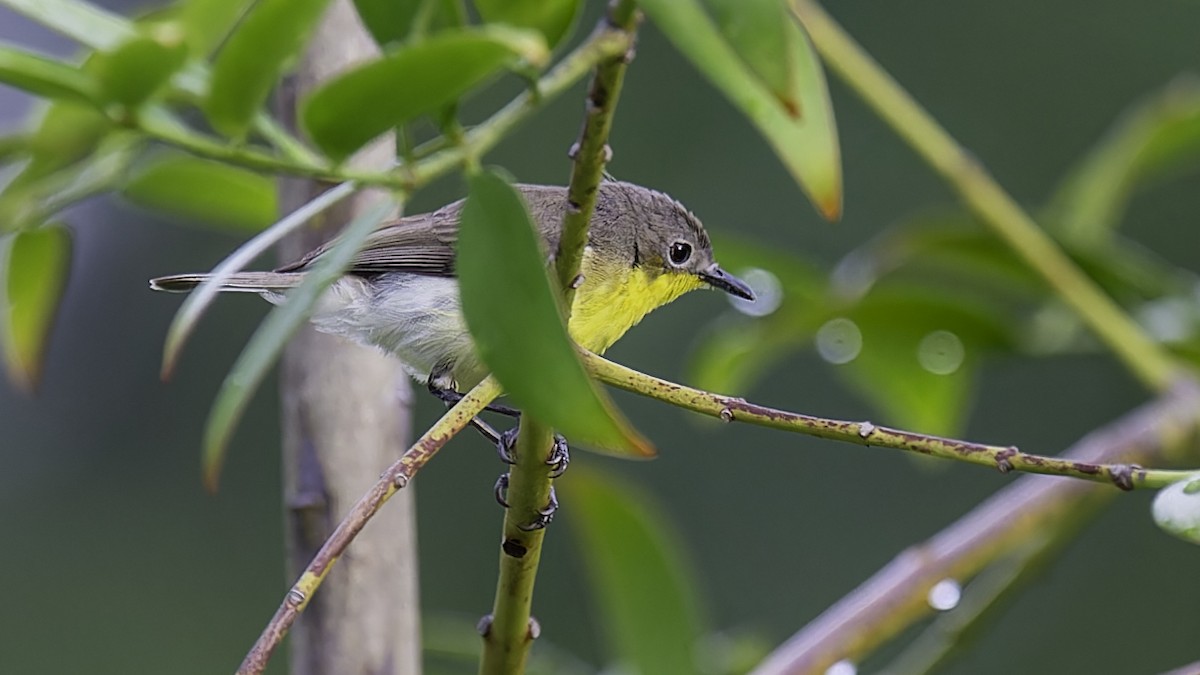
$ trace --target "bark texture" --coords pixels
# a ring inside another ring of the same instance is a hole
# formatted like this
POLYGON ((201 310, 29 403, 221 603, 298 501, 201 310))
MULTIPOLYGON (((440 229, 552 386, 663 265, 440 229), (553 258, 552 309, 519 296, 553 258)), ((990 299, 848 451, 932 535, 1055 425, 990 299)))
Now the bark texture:
MULTIPOLYGON (((284 356, 281 382, 287 578, 297 577, 341 518, 407 446, 410 435, 411 387, 396 363, 380 353, 306 328, 295 338, 284 356)), ((395 497, 356 540, 296 622, 290 640, 291 671, 299 675, 413 675, 421 671, 414 499, 411 486, 395 497)), ((294 77, 282 87, 277 99, 279 116, 294 126, 296 105, 317 83, 377 53, 377 48, 362 26, 349 0, 334 0, 294 77)), ((280 258, 291 261, 333 235, 376 196, 360 193, 330 210, 309 229, 284 243, 280 258)), ((292 210, 330 186, 312 181, 284 180, 280 199, 285 211, 292 210)), ((394 155, 391 140, 384 140, 363 151, 351 162, 377 169, 394 155)))

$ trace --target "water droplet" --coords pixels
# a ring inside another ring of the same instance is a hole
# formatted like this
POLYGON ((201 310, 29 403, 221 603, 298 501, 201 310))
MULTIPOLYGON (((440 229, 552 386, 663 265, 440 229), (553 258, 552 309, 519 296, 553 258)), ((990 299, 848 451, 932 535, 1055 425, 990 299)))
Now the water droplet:
POLYGON ((864 439, 870 436, 875 431, 876 427, 871 421, 865 421, 858 424, 858 435, 864 439))
POLYGON ((755 300, 751 301, 729 295, 729 300, 735 309, 742 313, 750 316, 759 317, 770 315, 778 309, 783 299, 782 287, 777 277, 769 271, 759 268, 750 268, 742 271, 739 276, 752 288, 756 296, 755 300))
POLYGON ((958 336, 951 332, 943 330, 937 330, 926 335, 920 342, 918 348, 918 361, 925 370, 938 375, 949 375, 957 371, 961 366, 965 357, 965 348, 958 336))
POLYGON ((851 362, 858 356, 862 348, 862 335, 857 325, 851 320, 844 318, 835 318, 825 323, 818 331, 816 335, 816 348, 821 357, 828 362, 839 365, 851 362))
POLYGON ((734 419, 734 413, 732 409, 726 407, 722 408, 719 414, 720 418, 725 422, 732 422, 734 419))
POLYGON ((849 660, 844 659, 833 664, 825 671, 825 675, 857 675, 857 667, 849 660))
POLYGON ((952 609, 957 606, 961 598, 962 589, 958 582, 952 579, 943 579, 935 584, 929 591, 927 599, 929 605, 934 609, 938 611, 946 611, 952 609))

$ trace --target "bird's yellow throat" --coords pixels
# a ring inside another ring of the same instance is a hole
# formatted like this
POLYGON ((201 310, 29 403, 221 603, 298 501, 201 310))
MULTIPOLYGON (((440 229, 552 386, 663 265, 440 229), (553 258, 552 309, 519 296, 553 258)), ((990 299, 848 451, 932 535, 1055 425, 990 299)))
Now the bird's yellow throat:
POLYGON ((570 333, 579 345, 596 353, 603 353, 649 312, 676 299, 686 293, 702 286, 702 282, 694 275, 686 272, 649 272, 642 266, 631 266, 619 259, 611 262, 602 260, 592 249, 586 250, 580 267, 585 279, 575 295, 570 323, 570 333))

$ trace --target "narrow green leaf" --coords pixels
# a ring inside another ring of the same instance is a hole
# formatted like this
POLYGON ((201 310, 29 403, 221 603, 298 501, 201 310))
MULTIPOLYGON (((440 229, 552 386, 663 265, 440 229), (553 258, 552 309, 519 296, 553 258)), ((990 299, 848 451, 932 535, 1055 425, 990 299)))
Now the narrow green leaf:
POLYGON ((95 102, 99 97, 99 87, 95 79, 77 68, 61 62, 38 55, 0 45, 0 83, 26 91, 38 96, 53 99, 65 99, 84 102, 95 102))
POLYGON ((39 23, 97 51, 106 51, 117 48, 120 44, 136 36, 136 30, 131 22, 116 14, 107 11, 92 3, 79 0, 0 0, 0 5, 5 6, 39 23))
POLYGON ((475 5, 482 19, 488 23, 503 23, 520 28, 527 28, 537 30, 544 36, 546 44, 552 49, 568 36, 583 4, 578 0, 475 0, 475 5))
POLYGON ((49 334, 68 278, 71 256, 71 237, 66 227, 51 225, 15 233, 4 238, 0 258, 0 340, 10 380, 31 393, 37 387, 49 334))
POLYGON ((188 0, 182 5, 179 20, 183 27, 184 39, 192 53, 206 57, 211 54, 232 31, 256 0, 188 0))
POLYGON ((832 109, 823 73, 816 55, 801 28, 789 19, 784 29, 793 35, 787 40, 798 47, 793 56, 803 118, 798 120, 792 118, 772 93, 745 65, 700 6, 700 0, 643 0, 640 5, 668 38, 762 133, 820 213, 832 221, 840 217, 842 205, 842 184, 840 152, 832 109))
POLYGON ((212 74, 210 93, 205 108, 208 118, 215 128, 228 136, 240 138, 246 134, 256 113, 260 110, 279 77, 291 61, 301 53, 330 0, 259 0, 251 9, 217 55, 212 74))
POLYGON ((516 189, 494 172, 480 172, 470 178, 469 194, 461 216, 458 263, 463 310, 483 361, 522 408, 571 439, 624 456, 652 457, 654 449, 629 426, 604 394, 588 376, 563 325, 560 297, 554 292, 543 251, 526 207, 516 189))
POLYGON ((404 46, 382 58, 342 74, 317 90, 301 105, 301 122, 316 144, 335 159, 345 158, 379 135, 420 115, 431 113, 448 104, 519 58, 537 62, 546 57, 545 44, 537 34, 498 26, 482 29, 462 29, 445 31, 428 39, 404 46))
POLYGON ((772 92, 793 118, 799 118, 802 114, 798 80, 796 76, 796 63, 795 50, 804 48, 794 43, 797 34, 787 28, 792 19, 782 0, 705 0, 725 38, 746 64, 772 92))
POLYGON ((178 24, 169 23, 159 26, 151 35, 134 38, 122 44, 113 51, 99 55, 93 67, 100 80, 104 99, 130 107, 139 105, 157 91, 183 65, 187 55, 187 48, 178 24))
POLYGON ((561 479, 563 494, 570 493, 571 507, 568 512, 588 573, 593 597, 601 611, 610 653, 618 659, 613 671, 636 673, 694 673, 706 671, 696 661, 698 639, 707 634, 699 605, 700 595, 681 541, 660 507, 645 494, 609 475, 584 467, 575 467, 561 479))
POLYGON ((231 275, 239 272, 287 235, 306 225, 310 219, 352 194, 356 189, 353 183, 346 182, 328 190, 288 215, 241 246, 212 270, 207 280, 191 292, 180 306, 167 332, 161 372, 163 379, 169 378, 188 339, 206 310, 216 297, 221 287, 231 275))
POLYGON ((180 154, 172 154, 155 161, 130 179, 123 189, 124 195, 133 202, 146 207, 177 213, 208 223, 238 230, 258 231, 276 221, 278 208, 276 186, 272 179, 257 173, 225 164, 180 154))
POLYGON ((340 235, 338 241, 305 276, 303 282, 288 293, 288 302, 272 310, 252 337, 225 379, 218 393, 206 425, 202 465, 205 485, 209 489, 215 491, 230 438, 252 395, 278 358, 288 340, 304 324, 321 294, 340 277, 368 236, 395 211, 395 204, 390 198, 370 208, 350 223, 340 235))
POLYGON ((1200 165, 1200 79, 1193 76, 1175 81, 1164 90, 1141 102, 1122 116, 1117 124, 1069 175, 1052 199, 1046 220, 1059 236, 1078 246, 1096 246, 1106 241, 1117 226, 1136 186, 1183 164, 1200 165))

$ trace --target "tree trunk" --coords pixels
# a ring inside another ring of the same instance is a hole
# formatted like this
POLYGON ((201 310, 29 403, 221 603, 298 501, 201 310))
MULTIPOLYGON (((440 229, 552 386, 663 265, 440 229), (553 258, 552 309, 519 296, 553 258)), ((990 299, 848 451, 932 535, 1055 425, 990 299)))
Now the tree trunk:
MULTIPOLYGON (((288 579, 297 577, 341 518, 389 464, 403 452, 410 438, 411 387, 396 363, 380 353, 306 328, 292 341, 283 359, 281 382, 285 516, 288 579)), ((352 545, 292 628, 290 640, 290 666, 296 675, 415 675, 421 671, 414 493, 410 487, 396 496, 352 545)), ((295 127, 295 106, 317 83, 378 52, 376 46, 362 26, 349 0, 333 1, 296 75, 281 88, 277 101, 280 117, 295 127)), ((337 232, 373 198, 360 193, 326 212, 310 229, 283 243, 281 257, 290 262, 337 232)), ((311 181, 284 180, 281 190, 283 208, 291 211, 329 186, 311 181)), ((394 155, 390 140, 384 140, 363 151, 353 162, 374 168, 384 165, 394 155)))

